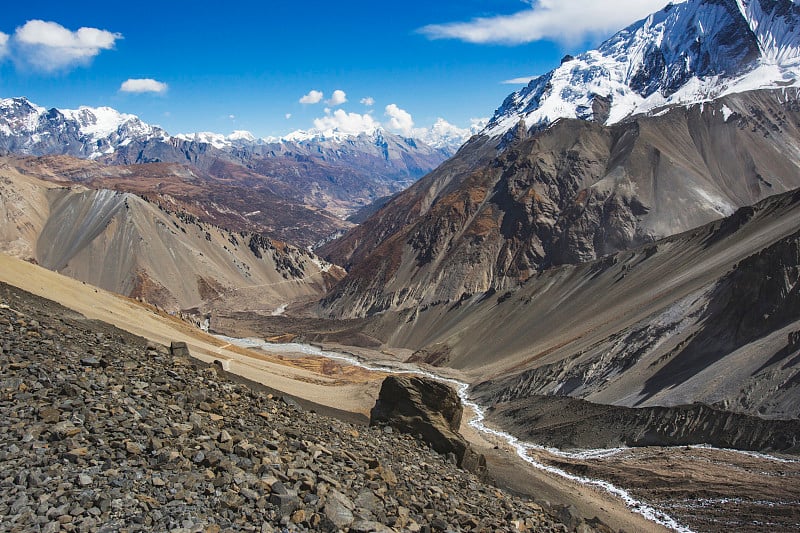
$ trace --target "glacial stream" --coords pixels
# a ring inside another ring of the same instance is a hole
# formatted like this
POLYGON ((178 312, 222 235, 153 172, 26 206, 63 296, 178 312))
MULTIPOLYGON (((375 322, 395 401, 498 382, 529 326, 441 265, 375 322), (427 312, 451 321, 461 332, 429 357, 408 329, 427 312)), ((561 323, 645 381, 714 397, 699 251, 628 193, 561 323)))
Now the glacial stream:
POLYGON ((519 457, 535 468, 581 484, 596 487, 622 500, 631 511, 639 514, 649 520, 680 533, 694 533, 691 529, 679 523, 669 515, 633 497, 629 492, 606 481, 575 475, 558 468, 540 463, 530 456, 531 451, 544 451, 557 456, 575 459, 586 459, 607 457, 619 453, 622 449, 609 449, 587 450, 571 453, 522 441, 510 434, 488 427, 485 423, 485 408, 469 398, 468 392, 469 384, 451 378, 447 378, 413 366, 400 363, 390 366, 383 364, 369 364, 353 356, 334 352, 325 351, 310 345, 293 343, 285 344, 272 344, 259 339, 240 339, 216 335, 219 339, 236 346, 259 349, 272 353, 301 354, 326 358, 362 368, 369 371, 391 374, 411 374, 423 376, 452 385, 457 391, 464 406, 472 410, 475 416, 467 423, 477 431, 504 441, 514 449, 519 457))

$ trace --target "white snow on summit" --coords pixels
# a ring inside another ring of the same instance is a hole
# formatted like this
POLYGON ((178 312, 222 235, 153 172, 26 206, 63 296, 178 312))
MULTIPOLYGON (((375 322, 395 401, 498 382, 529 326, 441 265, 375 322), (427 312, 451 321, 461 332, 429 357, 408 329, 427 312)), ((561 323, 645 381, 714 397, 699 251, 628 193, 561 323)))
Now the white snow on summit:
POLYGON ((524 119, 527 127, 545 127, 560 118, 594 119, 611 125, 633 115, 650 112, 669 105, 699 103, 733 93, 757 89, 793 87, 800 86, 800 8, 794 0, 688 0, 681 3, 674 3, 614 35, 597 49, 566 60, 558 68, 531 81, 528 86, 510 95, 496 113, 482 133, 492 136, 501 136, 524 119), (603 100, 608 98, 607 115, 602 112, 603 100))

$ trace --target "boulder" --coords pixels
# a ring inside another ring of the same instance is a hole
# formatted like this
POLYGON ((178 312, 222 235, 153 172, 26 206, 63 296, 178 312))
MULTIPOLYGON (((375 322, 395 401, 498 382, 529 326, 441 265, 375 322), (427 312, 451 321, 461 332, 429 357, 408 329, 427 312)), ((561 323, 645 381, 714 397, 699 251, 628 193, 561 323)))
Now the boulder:
POLYGON ((170 347, 170 352, 172 356, 179 357, 190 357, 190 352, 187 343, 182 341, 172 341, 170 347))
POLYGON ((468 443, 458 432, 464 408, 455 390, 446 384, 428 378, 412 376, 388 376, 382 384, 378 399, 370 414, 370 425, 388 425, 399 431, 420 437, 441 454, 453 454, 458 465, 476 471, 481 464, 486 465, 470 448, 468 443))

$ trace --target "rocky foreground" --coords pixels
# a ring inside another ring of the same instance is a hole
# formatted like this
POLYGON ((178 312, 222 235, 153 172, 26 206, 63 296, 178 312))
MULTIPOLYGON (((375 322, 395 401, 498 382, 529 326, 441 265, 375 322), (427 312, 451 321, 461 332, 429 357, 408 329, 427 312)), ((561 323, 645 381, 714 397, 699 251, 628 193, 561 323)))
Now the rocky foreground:
POLYGON ((226 530, 267 531, 568 531, 536 504, 511 497, 459 469, 417 439, 383 428, 357 426, 300 409, 294 402, 256 392, 187 357, 71 311, 6 285, 0 285, 0 531, 134 531, 213 532, 226 530))

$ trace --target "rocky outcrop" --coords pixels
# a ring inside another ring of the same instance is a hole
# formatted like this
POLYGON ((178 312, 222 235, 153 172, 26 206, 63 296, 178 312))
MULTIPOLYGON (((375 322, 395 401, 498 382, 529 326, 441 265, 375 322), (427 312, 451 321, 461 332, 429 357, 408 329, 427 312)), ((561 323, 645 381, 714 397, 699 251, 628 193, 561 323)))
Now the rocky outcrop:
POLYGON ((439 454, 452 455, 459 466, 472 471, 485 470, 485 459, 474 452, 459 432, 463 411, 463 407, 457 394, 450 386, 429 378, 405 376, 389 376, 383 382, 376 404, 371 412, 370 425, 387 425, 401 432, 417 436, 432 446, 439 454))

